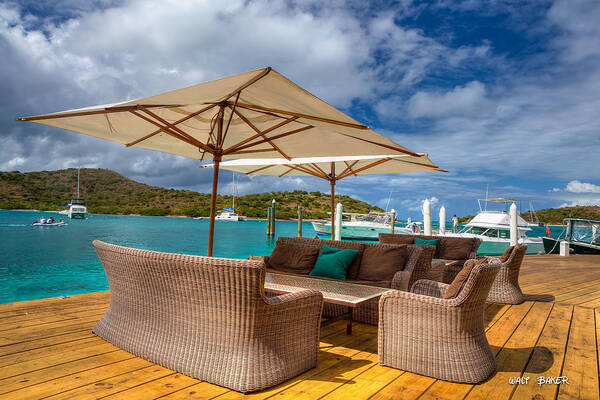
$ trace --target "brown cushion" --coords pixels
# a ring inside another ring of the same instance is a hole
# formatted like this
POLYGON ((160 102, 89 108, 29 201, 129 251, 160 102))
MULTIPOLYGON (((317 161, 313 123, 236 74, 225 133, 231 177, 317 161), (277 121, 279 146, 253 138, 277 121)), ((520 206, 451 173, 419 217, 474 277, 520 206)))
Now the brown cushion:
POLYGON ((499 258, 502 263, 506 262, 510 256, 514 248, 514 246, 509 246, 505 251, 499 258))
POLYGON ((285 244, 278 244, 268 258, 268 262, 267 266, 273 269, 285 272, 292 272, 300 274, 307 274, 313 269, 320 250, 318 247, 301 246, 285 244))
POLYGON ((474 243, 474 239, 468 238, 444 238, 438 247, 439 255, 440 257, 435 258, 440 258, 454 260, 459 260, 468 259, 470 255, 473 248, 474 243))
POLYGON ((444 294, 443 298, 446 299, 456 298, 466 283, 469 277, 472 270, 475 266, 480 264, 484 264, 488 262, 487 258, 479 258, 477 259, 472 259, 465 262, 464 266, 451 283, 444 294))
POLYGON ((358 276, 358 280, 375 281, 384 281, 391 280, 395 273, 403 269, 407 258, 407 252, 405 247, 383 247, 367 246, 364 250, 358 276))
POLYGON ((395 235, 384 236, 381 238, 380 243, 393 244, 414 244, 414 237, 410 235, 394 234, 395 235))

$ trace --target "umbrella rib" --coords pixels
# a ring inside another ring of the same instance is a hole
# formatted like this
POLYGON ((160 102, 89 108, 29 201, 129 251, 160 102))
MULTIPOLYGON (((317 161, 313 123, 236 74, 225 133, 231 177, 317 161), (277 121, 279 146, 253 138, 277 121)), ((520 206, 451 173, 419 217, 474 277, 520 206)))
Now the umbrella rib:
MULTIPOLYGON (((139 109, 139 105, 130 105, 132 106, 127 106, 107 107, 101 110, 83 111, 68 112, 56 114, 50 114, 37 116, 16 118, 16 121, 33 121, 49 119, 54 119, 70 117, 92 115, 112 113, 121 112, 126 112, 139 109)), ((145 107, 150 107, 157 108, 155 107, 166 108, 178 107, 181 105, 148 105, 145 107)))
POLYGON ((392 160, 399 162, 412 164, 440 170, 442 172, 449 172, 447 171, 442 169, 435 165, 431 165, 417 162, 404 160, 393 158, 392 160))
POLYGON ((366 139, 346 134, 340 133, 341 135, 359 140, 366 142, 386 148, 390 149, 406 154, 417 157, 420 156, 419 154, 412 152, 408 150, 393 146, 381 143, 376 142, 366 139))
MULTIPOLYGON (((272 142, 272 139, 267 138, 255 125, 242 114, 237 110, 233 109, 235 110, 231 110, 237 115, 249 126, 258 134, 262 137, 277 151, 285 158, 289 160, 292 158, 288 156, 288 155, 281 150, 277 145, 272 142)), ((251 147, 255 145, 257 144, 250 146, 251 147)))
POLYGON ((212 149, 206 145, 179 128, 157 115, 145 108, 145 107, 141 106, 141 110, 157 120, 161 123, 165 125, 170 129, 178 133, 182 136, 188 139, 192 143, 206 151, 213 152, 213 149, 212 149))
MULTIPOLYGON (((217 104, 212 104, 198 111, 192 113, 172 123, 173 125, 177 125, 181 123, 215 107, 216 105, 217 104)), ((140 142, 150 138, 156 135, 162 131, 162 129, 159 129, 143 137, 132 142, 126 144, 127 148, 128 147, 132 146, 140 142)))
POLYGON ((359 160, 357 160, 350 164, 346 161, 344 161, 347 167, 340 175, 342 175, 346 173, 347 172, 349 172, 356 176, 358 175, 352 170, 352 167, 357 164, 359 160))
POLYGON ((303 165, 302 164, 300 165, 290 165, 290 167, 300 171, 319 178, 323 178, 321 175, 307 168, 303 165))
POLYGON ((225 155, 229 152, 234 151, 239 147, 259 137, 291 122, 295 121, 299 117, 291 117, 271 127, 266 129, 260 133, 258 133, 236 144, 231 146, 223 151, 225 155))
POLYGON ((252 174, 266 169, 276 166, 274 165, 268 165, 263 167, 244 173, 247 175, 252 174))
POLYGON ((288 170, 278 176, 278 177, 282 177, 294 170, 295 169, 290 167, 288 170))
POLYGON ((230 107, 231 109, 230 115, 228 121, 225 131, 224 131, 222 140, 218 147, 222 147, 226 136, 229 130, 229 129, 232 119, 234 113, 240 96, 241 92, 240 90, 237 94, 233 107, 230 107))
POLYGON ((252 147, 263 143, 281 138, 287 136, 304 131, 315 127, 311 125, 307 126, 290 131, 280 134, 252 143, 237 147, 231 151, 223 154, 234 154, 240 150, 252 147))
POLYGON ((261 72, 247 82, 242 85, 235 90, 231 92, 222 99, 226 101, 235 94, 237 93, 239 97, 240 92, 245 89, 268 74, 272 69, 271 67, 267 67, 263 69, 262 68, 261 72))
POLYGON ((239 154, 255 153, 266 152, 274 152, 277 150, 270 148, 268 149, 257 149, 247 150, 237 151, 233 153, 229 153, 232 154, 236 155, 239 154))
MULTIPOLYGON (((353 172, 355 176, 358 172, 359 172, 372 168, 378 165, 386 162, 392 160, 392 158, 384 158, 357 169, 353 172)), ((345 173, 347 174, 342 174, 337 178, 341 179, 346 177, 351 174, 349 173, 345 173)))
POLYGON ((324 179, 329 179, 329 174, 328 174, 315 163, 311 163, 310 165, 311 165, 316 169, 322 173, 324 177, 327 177, 324 179))
POLYGON ((267 107, 252 104, 244 103, 237 103, 241 107, 248 108, 258 110, 268 111, 297 117, 312 120, 343 126, 360 129, 368 129, 368 127, 362 124, 358 124, 345 122, 321 117, 314 116, 306 114, 288 111, 267 107))
MULTIPOLYGON (((198 147, 197 143, 195 143, 191 141, 187 138, 178 134, 178 133, 172 131, 167 128, 162 126, 157 122, 145 116, 140 114, 136 111, 135 110, 131 110, 130 112, 140 118, 158 127, 164 132, 173 137, 194 146, 194 147, 198 147)), ((203 143, 202 146, 204 146, 203 143)))

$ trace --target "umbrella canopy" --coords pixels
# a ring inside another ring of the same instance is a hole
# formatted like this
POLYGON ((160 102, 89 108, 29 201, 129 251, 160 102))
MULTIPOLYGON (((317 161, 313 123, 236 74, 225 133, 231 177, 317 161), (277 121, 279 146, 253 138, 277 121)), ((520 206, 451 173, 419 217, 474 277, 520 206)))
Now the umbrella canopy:
MULTIPOLYGON (((278 176, 312 176, 328 180, 331 186, 331 226, 332 238, 335 232, 334 216, 335 200, 335 185, 338 180, 351 176, 371 174, 428 172, 436 171, 447 172, 433 163, 426 154, 417 154, 413 155, 352 156, 327 157, 282 159, 243 159, 227 161, 220 164, 219 168, 247 174, 256 174, 278 176)), ((216 164, 202 165, 202 167, 214 167, 216 164)))
POLYGON ((212 255, 215 210, 219 163, 224 158, 282 158, 328 156, 351 154, 379 155, 386 154, 416 154, 382 136, 298 86, 271 68, 266 68, 140 99, 16 119, 20 121, 32 121, 124 144, 178 155, 201 160, 214 160, 214 166, 208 248, 208 256, 212 255))

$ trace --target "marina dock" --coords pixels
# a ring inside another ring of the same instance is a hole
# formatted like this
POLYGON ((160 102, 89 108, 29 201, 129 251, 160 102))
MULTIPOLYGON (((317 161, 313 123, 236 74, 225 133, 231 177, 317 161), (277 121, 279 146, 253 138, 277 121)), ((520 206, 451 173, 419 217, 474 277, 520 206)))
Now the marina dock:
POLYGON ((14 303, 0 304, 0 399, 84 399, 88 398, 129 399, 206 399, 265 398, 384 399, 599 399, 600 295, 600 255, 581 255, 565 257, 554 255, 526 256, 521 269, 520 282, 528 301, 519 305, 487 304, 485 314, 487 338, 496 356, 498 366, 496 374, 482 384, 472 385, 452 383, 377 365, 377 327, 357 323, 351 336, 346 335, 344 320, 322 328, 318 366, 278 386, 245 396, 239 393, 185 376, 123 351, 94 335, 91 330, 108 306, 110 292, 99 292, 71 296, 64 299, 52 298, 14 303), (568 382, 557 385, 555 377, 568 382), (538 384, 540 376, 545 382, 538 384))

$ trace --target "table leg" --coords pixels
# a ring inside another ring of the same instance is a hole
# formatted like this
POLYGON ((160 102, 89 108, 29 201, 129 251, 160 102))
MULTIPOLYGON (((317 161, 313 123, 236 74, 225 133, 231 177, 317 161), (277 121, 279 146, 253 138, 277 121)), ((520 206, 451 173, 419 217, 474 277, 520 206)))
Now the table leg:
POLYGON ((353 309, 352 307, 348 307, 348 314, 347 321, 348 319, 347 326, 347 331, 346 329, 347 335, 351 335, 352 331, 353 313, 353 309))

